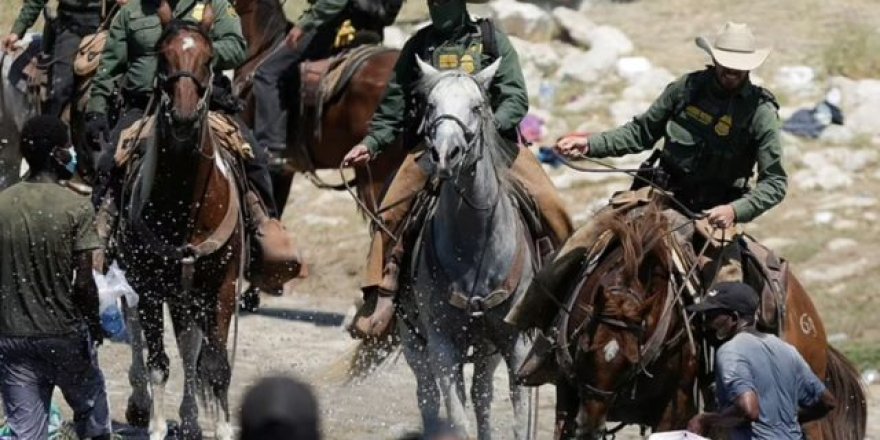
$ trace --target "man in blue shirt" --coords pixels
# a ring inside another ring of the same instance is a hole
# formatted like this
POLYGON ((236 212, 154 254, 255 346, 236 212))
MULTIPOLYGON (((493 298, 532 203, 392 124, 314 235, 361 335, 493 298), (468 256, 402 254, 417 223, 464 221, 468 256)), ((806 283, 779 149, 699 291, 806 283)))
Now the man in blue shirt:
POLYGON ((718 412, 709 412, 696 415, 688 424, 689 431, 699 434, 718 429, 728 430, 730 440, 753 439, 778 440, 782 439, 801 440, 805 438, 800 425, 822 417, 835 407, 836 401, 795 348, 773 335, 759 332, 755 329, 755 315, 758 304, 758 295, 749 285, 738 282, 717 283, 699 304, 689 307, 689 311, 702 315, 706 335, 716 350, 715 368, 716 394, 718 412))

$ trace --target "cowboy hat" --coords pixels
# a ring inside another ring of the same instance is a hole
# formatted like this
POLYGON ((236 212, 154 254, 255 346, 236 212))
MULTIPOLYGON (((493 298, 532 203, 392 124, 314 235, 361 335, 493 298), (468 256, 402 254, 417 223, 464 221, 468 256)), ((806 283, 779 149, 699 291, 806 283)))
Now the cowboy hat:
POLYGON ((728 21, 717 35, 711 44, 707 38, 701 36, 696 39, 696 45, 707 52, 719 65, 730 69, 744 71, 751 71, 763 64, 770 52, 770 48, 757 48, 755 38, 748 25, 728 21))

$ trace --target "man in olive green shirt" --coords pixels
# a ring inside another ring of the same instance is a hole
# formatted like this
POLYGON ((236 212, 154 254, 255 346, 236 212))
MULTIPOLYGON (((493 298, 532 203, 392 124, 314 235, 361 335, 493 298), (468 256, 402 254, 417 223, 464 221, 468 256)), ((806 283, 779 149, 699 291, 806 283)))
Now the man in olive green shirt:
MULTIPOLYGON (((728 22, 711 45, 705 38, 698 38, 696 43, 713 57, 714 66, 687 75, 669 85, 647 111, 620 128, 591 136, 575 135, 561 139, 556 147, 563 153, 572 156, 585 155, 591 157, 621 156, 651 149, 661 137, 666 141, 660 157, 660 167, 668 177, 659 182, 690 210, 698 213, 704 211, 710 224, 715 228, 726 229, 737 223, 749 222, 782 201, 786 193, 787 177, 783 166, 776 101, 768 91, 749 82, 749 71, 759 67, 769 54, 769 49, 756 49, 753 35, 746 25, 728 22), (747 186, 757 164, 757 180, 754 189, 747 186)), ((732 270, 730 282, 742 277, 741 270, 732 270)), ((732 249, 722 254, 731 255, 736 251, 732 249)), ((738 264, 731 256, 731 263, 738 264)))
MULTIPOLYGON (((397 230, 408 215, 414 196, 423 189, 428 177, 417 161, 421 136, 413 130, 422 118, 416 84, 421 75, 416 62, 417 56, 440 70, 459 69, 471 74, 476 73, 500 58, 500 64, 488 90, 497 129, 509 142, 513 157, 510 173, 529 193, 535 201, 544 224, 543 236, 561 244, 571 232, 571 222, 553 185, 532 153, 518 146, 517 126, 528 111, 528 97, 517 54, 506 35, 488 21, 475 21, 470 18, 464 0, 427 0, 432 24, 418 32, 404 45, 383 99, 372 119, 368 135, 348 153, 344 161, 346 165, 364 165, 403 135, 405 148, 416 151, 408 155, 399 169, 385 194, 379 212, 384 223, 392 230, 397 230)), ((350 329, 355 336, 384 334, 393 315, 393 298, 397 291, 397 273, 403 245, 395 246, 385 232, 377 231, 373 236, 363 289, 367 302, 350 329)))
POLYGON ((22 128, 21 143, 22 153, 30 168, 27 178, 0 193, 0 388, 7 418, 16 438, 25 439, 47 438, 50 400, 55 387, 59 387, 72 410, 79 438, 109 439, 111 430, 108 401, 104 379, 97 360, 97 345, 103 337, 98 311, 98 294, 92 275, 92 252, 100 247, 94 224, 94 211, 88 199, 61 185, 59 181, 71 178, 76 166, 76 155, 69 142, 68 129, 57 117, 45 115, 29 119, 22 128))
MULTIPOLYGON (((73 64, 81 40, 84 36, 95 33, 104 15, 109 12, 113 0, 59 0, 56 17, 45 25, 42 51, 51 57, 52 62, 49 66, 49 98, 42 113, 60 117, 66 106, 72 102, 76 91, 73 64)), ((7 51, 11 51, 16 43, 35 23, 49 0, 25 0, 21 10, 13 25, 11 32, 2 39, 2 46, 7 51)))

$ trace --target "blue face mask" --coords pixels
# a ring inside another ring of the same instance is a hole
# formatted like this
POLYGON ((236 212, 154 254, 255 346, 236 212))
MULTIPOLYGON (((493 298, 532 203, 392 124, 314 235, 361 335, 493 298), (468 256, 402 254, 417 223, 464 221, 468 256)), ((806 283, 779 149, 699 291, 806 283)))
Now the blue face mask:
POLYGON ((65 165, 65 169, 72 174, 75 174, 78 162, 77 158, 77 154, 74 148, 72 147, 68 147, 68 151, 71 157, 70 161, 65 165))

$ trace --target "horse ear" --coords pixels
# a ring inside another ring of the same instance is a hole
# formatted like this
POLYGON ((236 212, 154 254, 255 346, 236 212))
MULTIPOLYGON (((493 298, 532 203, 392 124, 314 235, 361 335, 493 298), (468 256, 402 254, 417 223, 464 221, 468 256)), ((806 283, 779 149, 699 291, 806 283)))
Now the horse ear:
POLYGON ((502 59, 500 57, 484 69, 479 72, 475 75, 475 78, 480 85, 485 89, 488 89, 491 84, 493 79, 499 68, 502 59))
POLYGON ((207 2, 204 9, 202 18, 199 26, 202 32, 203 32, 207 35, 210 31, 213 26, 215 19, 215 15, 213 7, 211 3, 207 2))
POLYGON ((159 17, 161 25, 164 28, 168 26, 171 22, 173 18, 173 12, 167 0, 161 0, 157 13, 159 17))
POLYGON ((439 74, 439 71, 429 64, 425 62, 417 55, 415 57, 418 66, 423 76, 430 77, 439 74))

